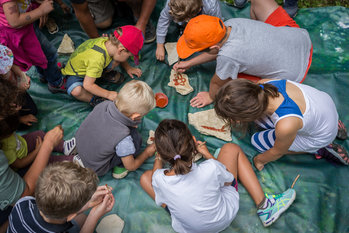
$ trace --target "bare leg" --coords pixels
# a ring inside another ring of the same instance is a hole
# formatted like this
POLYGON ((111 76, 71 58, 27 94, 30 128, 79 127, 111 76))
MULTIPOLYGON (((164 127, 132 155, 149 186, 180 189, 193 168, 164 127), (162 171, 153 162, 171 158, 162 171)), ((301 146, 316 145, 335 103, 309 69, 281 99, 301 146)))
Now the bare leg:
POLYGON ((255 174, 249 161, 240 147, 236 144, 228 143, 223 146, 218 156, 218 160, 226 166, 227 170, 233 174, 236 179, 239 179, 250 195, 257 206, 264 200, 264 193, 258 180, 255 174))
POLYGON ((270 14, 276 10, 279 6, 275 1, 276 0, 251 0, 250 16, 252 20, 253 19, 258 20, 264 22, 268 18, 270 14))
POLYGON ((71 95, 75 97, 77 99, 84 102, 90 102, 93 96, 90 92, 86 91, 82 86, 78 86, 76 87, 71 91, 71 95))
POLYGON ((141 186, 150 197, 154 200, 155 200, 155 194, 154 190, 152 186, 152 170, 147 170, 147 171, 143 173, 140 179, 140 182, 141 186))

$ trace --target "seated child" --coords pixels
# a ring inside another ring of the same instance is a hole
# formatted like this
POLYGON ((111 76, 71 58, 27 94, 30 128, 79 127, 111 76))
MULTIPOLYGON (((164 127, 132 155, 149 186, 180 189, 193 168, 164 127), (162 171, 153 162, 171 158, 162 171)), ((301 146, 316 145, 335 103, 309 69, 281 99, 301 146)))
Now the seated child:
POLYGON ((53 93, 62 92, 66 92, 62 76, 57 66, 57 53, 56 49, 48 40, 40 30, 38 24, 33 22, 40 20, 40 24, 42 24, 42 20, 50 12, 54 9, 52 0, 43 0, 37 8, 37 3, 30 0, 26 1, 18 0, 0 0, 0 44, 4 45, 10 48, 14 55, 14 64, 19 67, 22 71, 27 71, 33 66, 35 66, 41 78, 39 79, 43 82, 48 82, 48 89, 53 93))
POLYGON ((82 123, 75 135, 78 155, 73 159, 79 161, 82 166, 91 168, 100 176, 105 174, 114 167, 113 174, 114 178, 122 178, 127 174, 127 170, 133 171, 140 167, 147 158, 152 156, 155 152, 155 146, 149 146, 139 155, 142 139, 136 128, 141 123, 141 119, 152 109, 155 107, 155 100, 153 91, 145 82, 133 80, 124 85, 121 89, 114 102, 108 100, 98 104, 82 123), (124 168, 116 167, 123 164, 124 168))
POLYGON ((219 232, 228 227, 236 216, 239 208, 239 197, 237 179, 239 179, 249 193, 257 207, 257 214, 265 227, 275 222, 282 213, 295 201, 296 193, 294 189, 289 189, 279 195, 265 195, 249 161, 242 150, 238 145, 230 143, 224 145, 221 149, 217 159, 212 156, 205 145, 199 141, 195 142, 187 126, 182 121, 165 119, 161 122, 155 132, 155 143, 158 154, 156 156, 153 169, 145 172, 140 179, 141 186, 155 201, 157 205, 166 206, 171 214, 173 229, 177 232, 219 232), (192 162, 195 151, 202 153, 206 160, 198 165, 192 162), (162 169, 162 162, 169 163, 170 169, 162 169))
POLYGON ((35 116, 37 113, 37 108, 35 103, 27 91, 30 87, 30 79, 18 66, 13 64, 13 60, 14 60, 12 51, 8 48, 6 46, 0 45, 0 78, 8 81, 14 85, 11 85, 5 81, 0 81, 4 83, 1 86, 3 95, 1 98, 5 95, 10 95, 10 92, 19 91, 23 100, 21 108, 19 111, 21 126, 30 126, 34 123, 37 122, 37 118, 35 116))
POLYGON ((201 14, 209 15, 218 17, 222 19, 221 11, 220 6, 218 0, 167 0, 164 9, 161 11, 157 26, 156 35, 157 33, 157 43, 156 56, 157 60, 163 61, 165 56, 165 50, 164 45, 169 26, 172 21, 176 22, 183 29, 180 31, 183 31, 186 24, 190 19, 195 17, 201 14))
POLYGON ((67 81, 66 86, 68 94, 73 96, 81 101, 88 102, 94 107, 97 104, 106 99, 113 101, 117 95, 117 92, 113 91, 109 91, 99 86, 95 83, 97 79, 101 77, 104 71, 110 71, 109 80, 114 83, 118 83, 123 81, 120 73, 111 72, 115 65, 121 65, 133 79, 133 75, 140 77, 142 73, 140 69, 130 66, 127 60, 132 54, 135 58, 135 62, 138 63, 138 54, 142 47, 144 39, 141 31, 133 26, 124 26, 116 29, 113 34, 109 34, 109 38, 102 37, 94 39, 90 39, 86 41, 77 48, 71 56, 66 66, 62 70, 62 74, 67 76, 67 81))
POLYGON ((12 211, 9 220, 8 233, 15 232, 33 232, 37 233, 46 232, 93 232, 98 221, 103 215, 112 209, 115 201, 110 188, 103 186, 97 187, 98 182, 98 178, 92 170, 80 167, 80 166, 71 162, 58 162, 50 165, 44 169, 37 182, 35 192, 35 197, 26 197, 22 198, 17 202, 12 211), (87 217, 83 212, 89 208, 92 208, 87 217))
POLYGON ((233 126, 246 129, 248 123, 253 121, 265 130, 254 134, 251 139, 252 145, 261 153, 254 158, 254 164, 258 170, 262 170, 267 163, 279 159, 285 154, 290 154, 311 153, 321 157, 331 158, 347 165, 349 164, 349 157, 344 147, 333 142, 336 136, 340 139, 345 139, 347 136, 347 132, 342 122, 338 120, 338 115, 335 104, 329 95, 310 86, 286 80, 266 80, 260 81, 260 84, 242 79, 237 79, 229 82, 222 87, 216 96, 215 110, 218 116, 222 117, 233 126))
MULTIPOLYGON (((4 153, 8 160, 10 167, 14 169, 18 169, 26 167, 32 163, 35 159, 39 151, 43 140, 46 133, 40 130, 29 133, 22 136, 18 135, 15 131, 16 131, 19 125, 19 117, 16 115, 12 115, 0 121, 0 148, 4 153)), ((53 151, 63 153, 68 156, 74 153, 75 145, 75 138, 65 141, 60 139, 60 143, 53 149, 53 151)), ((64 157, 58 159, 61 160, 69 160, 69 157, 64 157)), ((53 159, 57 160, 59 156, 53 156, 53 159)))

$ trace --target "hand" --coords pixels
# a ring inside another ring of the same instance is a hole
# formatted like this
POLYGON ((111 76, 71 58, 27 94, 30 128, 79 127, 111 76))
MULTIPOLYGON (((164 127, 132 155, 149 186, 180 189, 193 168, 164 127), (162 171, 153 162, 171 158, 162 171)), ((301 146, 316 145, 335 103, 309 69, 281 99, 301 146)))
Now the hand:
POLYGON ((157 44, 156 55, 156 59, 160 61, 163 61, 165 57, 165 53, 164 44, 157 44))
POLYGON ((54 8, 53 7, 53 0, 44 0, 39 7, 40 10, 41 8, 41 14, 42 16, 46 15, 51 12, 54 8))
POLYGON ((39 135, 36 139, 36 143, 34 151, 36 152, 36 155, 38 153, 42 145, 42 141, 43 142, 41 137, 39 135))
POLYGON ((102 202, 105 196, 109 194, 113 194, 110 192, 112 191, 112 187, 108 186, 99 186, 95 192, 92 196, 88 203, 88 208, 90 208, 94 207, 102 202))
POLYGON ((44 143, 49 143, 53 148, 57 146, 61 141, 63 138, 63 134, 64 132, 61 126, 62 125, 57 125, 56 127, 46 133, 44 137, 44 143))
POLYGON ((212 156, 204 142, 200 141, 197 141, 196 143, 196 147, 197 151, 203 155, 205 159, 209 159, 213 157, 212 156))
POLYGON ((18 80, 20 80, 18 84, 19 89, 26 90, 28 90, 30 87, 31 81, 30 77, 23 72, 22 77, 18 80))
POLYGON ((40 29, 44 27, 46 25, 48 18, 48 14, 40 16, 39 21, 39 27, 40 29))
POLYGON ((112 100, 110 101, 114 101, 117 96, 117 92, 113 91, 109 91, 108 94, 107 99, 112 100))
POLYGON ((253 160, 254 161, 254 165, 260 172, 264 167, 264 163, 263 163, 259 160, 259 156, 263 155, 262 154, 258 154, 260 155, 255 156, 253 160))
POLYGON ((31 126, 33 122, 34 123, 38 122, 37 118, 33 115, 31 114, 27 114, 29 115, 21 116, 19 119, 20 123, 25 124, 23 125, 31 126))
POLYGON ((126 70, 126 71, 131 78, 134 78, 133 74, 134 75, 135 75, 139 78, 142 74, 142 72, 139 68, 131 67, 126 70))
POLYGON ((91 214, 92 214, 99 218, 101 217, 105 214, 111 211, 114 205, 115 201, 114 197, 111 193, 104 195, 102 202, 94 207, 92 209, 90 213, 91 214))
POLYGON ((190 105, 193 107, 201 108, 208 105, 212 103, 213 101, 210 96, 209 93, 210 92, 199 92, 197 95, 197 96, 190 100, 190 105))
POLYGON ((69 6, 62 2, 60 5, 61 9, 63 10, 64 14, 70 14, 71 12, 71 8, 69 6))
POLYGON ((155 143, 148 145, 145 149, 146 153, 147 151, 148 157, 149 158, 151 157, 155 154, 156 150, 155 143))
POLYGON ((178 62, 174 64, 173 69, 178 72, 183 73, 191 67, 189 63, 189 61, 180 61, 182 62, 178 62))

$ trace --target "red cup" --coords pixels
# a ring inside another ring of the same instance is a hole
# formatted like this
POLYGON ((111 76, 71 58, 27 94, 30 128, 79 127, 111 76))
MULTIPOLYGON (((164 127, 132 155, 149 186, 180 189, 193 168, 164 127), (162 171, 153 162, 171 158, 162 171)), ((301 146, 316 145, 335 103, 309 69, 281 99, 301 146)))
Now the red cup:
POLYGON ((156 93, 155 96, 156 103, 156 107, 163 108, 167 106, 168 102, 168 97, 163 93, 156 93))

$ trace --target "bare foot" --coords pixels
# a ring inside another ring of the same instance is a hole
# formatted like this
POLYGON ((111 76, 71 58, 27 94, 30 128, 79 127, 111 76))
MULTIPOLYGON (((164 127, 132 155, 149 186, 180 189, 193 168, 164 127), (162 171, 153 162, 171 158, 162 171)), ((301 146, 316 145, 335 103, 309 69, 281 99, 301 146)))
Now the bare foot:
POLYGON ((208 105, 212 103, 213 101, 210 96, 209 93, 210 92, 199 92, 196 97, 195 97, 190 101, 190 105, 193 107, 201 108, 208 105))
POLYGON ((264 164, 258 160, 258 156, 256 156, 256 158, 255 156, 253 160, 254 162, 254 166, 260 171, 264 168, 264 164))

